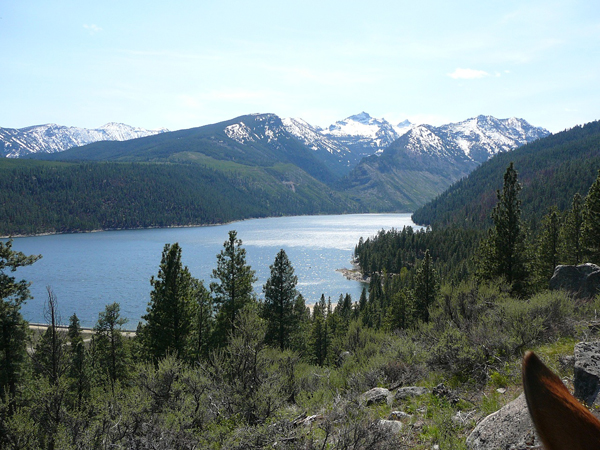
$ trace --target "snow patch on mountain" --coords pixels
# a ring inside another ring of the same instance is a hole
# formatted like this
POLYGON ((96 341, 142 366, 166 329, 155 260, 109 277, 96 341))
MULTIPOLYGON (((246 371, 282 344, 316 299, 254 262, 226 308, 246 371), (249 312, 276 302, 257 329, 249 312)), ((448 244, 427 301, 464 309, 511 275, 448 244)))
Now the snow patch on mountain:
POLYGON ((447 124, 439 127, 424 125, 415 126, 401 139, 393 146, 403 148, 412 154, 429 155, 443 158, 474 162, 479 164, 498 153, 509 151, 550 134, 546 129, 539 127, 534 127, 524 120, 516 118, 502 119, 480 115, 480 116, 456 123, 447 124))
POLYGON ((379 119, 372 117, 364 111, 359 114, 348 117, 331 125, 321 132, 341 142, 356 139, 360 140, 364 144, 374 150, 372 153, 376 153, 381 151, 395 140, 410 130, 412 126, 408 120, 403 121, 397 125, 393 125, 383 118, 379 119))
POLYGON ((301 141, 306 146, 315 151, 325 151, 331 154, 344 155, 349 152, 348 148, 330 139, 322 133, 320 128, 311 125, 303 119, 291 118, 283 118, 282 121, 284 126, 287 131, 301 141))
POLYGON ((70 148, 84 145, 99 141, 123 141, 168 132, 165 128, 150 130, 119 123, 108 123, 97 129, 90 129, 75 127, 69 127, 53 124, 26 127, 20 129, 0 128, 0 155, 12 158, 20 157, 34 153, 53 153, 63 151, 70 148))
POLYGON ((239 143, 243 144, 247 142, 254 142, 258 137, 253 133, 251 129, 242 122, 233 124, 226 127, 224 131, 228 137, 234 140, 239 143))

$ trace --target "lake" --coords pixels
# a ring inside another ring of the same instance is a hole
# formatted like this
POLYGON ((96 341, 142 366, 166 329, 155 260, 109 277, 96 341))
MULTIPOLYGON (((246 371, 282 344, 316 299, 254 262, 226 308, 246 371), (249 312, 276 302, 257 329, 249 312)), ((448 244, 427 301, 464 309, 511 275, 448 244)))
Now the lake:
POLYGON ((280 249, 285 249, 299 279, 297 288, 305 298, 307 304, 316 303, 322 294, 337 303, 340 294, 350 293, 354 301, 358 301, 363 283, 348 280, 335 269, 350 268, 354 248, 361 236, 366 239, 381 230, 414 225, 409 214, 358 214, 354 215, 298 216, 247 220, 219 226, 112 231, 14 238, 13 249, 28 254, 42 254, 43 258, 31 266, 19 269, 15 276, 33 282, 30 289, 33 296, 22 308, 24 318, 33 323, 45 322, 43 312, 47 294, 46 287, 50 285, 57 298, 63 324, 67 324, 70 316, 75 312, 84 326, 93 326, 107 303, 120 302, 121 314, 130 320, 125 328, 134 329, 147 307, 151 292, 150 277, 157 275, 164 244, 178 242, 182 248, 182 260, 195 278, 202 279, 207 287, 211 281, 211 274, 216 265, 216 256, 221 250, 230 230, 236 230, 247 253, 247 261, 256 272, 258 280, 254 286, 257 296, 262 297, 262 287, 270 275, 270 267, 280 249))

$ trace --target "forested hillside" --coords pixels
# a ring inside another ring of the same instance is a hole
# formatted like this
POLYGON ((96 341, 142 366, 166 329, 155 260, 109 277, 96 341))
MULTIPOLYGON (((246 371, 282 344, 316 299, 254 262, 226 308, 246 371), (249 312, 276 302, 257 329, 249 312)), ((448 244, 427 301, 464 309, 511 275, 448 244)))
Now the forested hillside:
POLYGON ((197 225, 221 223, 253 217, 354 212, 359 211, 358 206, 291 164, 276 164, 267 169, 245 167, 230 163, 225 171, 196 164, 91 162, 81 163, 49 162, 1 159, 0 164, 0 235, 37 234, 51 232, 71 232, 110 229, 197 225))
POLYGON ((484 163, 465 178, 456 183, 435 199, 413 213, 413 219, 416 223, 435 226, 446 226, 450 225, 483 229, 490 225, 490 213, 496 202, 496 190, 501 188, 503 172, 512 160, 523 187, 521 194, 523 214, 523 218, 536 224, 552 205, 556 205, 561 212, 568 208, 575 193, 584 196, 597 175, 600 164, 600 120, 555 134, 526 145, 508 153, 501 153, 484 163))
POLYGON ((200 159, 215 162, 230 162, 251 167, 270 167, 276 163, 293 164, 321 182, 331 183, 337 178, 323 163, 316 158, 315 153, 286 131, 280 118, 272 114, 256 114, 243 116, 227 121, 195 128, 164 133, 143 138, 120 142, 99 142, 53 154, 38 155, 33 158, 66 161, 131 161, 156 162, 160 161, 179 162, 196 162, 200 159))

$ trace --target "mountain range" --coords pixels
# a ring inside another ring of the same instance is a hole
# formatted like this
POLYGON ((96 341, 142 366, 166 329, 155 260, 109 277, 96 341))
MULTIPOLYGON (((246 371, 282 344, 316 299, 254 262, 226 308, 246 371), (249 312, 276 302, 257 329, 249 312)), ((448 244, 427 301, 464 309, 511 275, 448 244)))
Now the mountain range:
POLYGON ((67 149, 99 141, 123 141, 166 132, 167 129, 148 130, 119 123, 108 123, 96 129, 89 129, 77 127, 70 127, 53 124, 38 125, 18 129, 8 128, 0 128, 0 157, 17 158, 37 153, 50 153, 61 152, 67 149))
MULTIPOLYGON (((103 189, 104 180, 112 186, 111 195, 122 199, 124 212, 130 203, 117 193, 119 188, 139 192, 138 196, 148 205, 157 198, 173 212, 173 216, 163 216, 160 223, 185 225, 240 218, 285 214, 306 214, 352 212, 410 212, 425 204, 492 156, 512 150, 549 134, 547 130, 532 126, 522 119, 499 119, 489 116, 480 116, 461 122, 438 127, 412 124, 407 121, 394 125, 363 112, 340 121, 326 128, 313 126, 300 119, 282 119, 274 114, 252 114, 205 126, 176 131, 136 129, 122 125, 105 126, 98 130, 85 130, 54 126, 34 127, 19 130, 0 129, 4 153, 21 158, 0 158, 0 177, 10 172, 14 178, 23 177, 23 183, 30 184, 30 168, 34 167, 39 181, 30 186, 30 193, 6 192, 8 203, 30 204, 34 215, 37 193, 46 186, 56 188, 58 197, 52 199, 54 208, 76 191, 83 196, 78 202, 85 206, 85 196, 95 189, 103 189), (205 182, 191 182, 188 188, 198 190, 194 194, 181 191, 184 184, 168 187, 168 180, 185 166, 197 168, 186 172, 188 178, 201 177, 205 182), (189 195, 195 196, 196 217, 179 217, 178 211, 190 210, 189 195), (91 137, 100 138, 95 142, 59 151, 60 145, 70 145, 91 137), (154 173, 160 180, 151 192, 151 182, 143 173, 154 173), (50 166, 41 161, 30 167, 24 159, 51 160, 50 166), (149 135, 119 141, 135 135, 132 130, 149 135), (215 200, 228 207, 221 212, 214 204, 215 200), (152 170, 139 167, 139 163, 155 165, 152 170), (86 173, 100 184, 90 186, 86 173), (244 198, 243 209, 235 206, 244 198), (120 130, 110 136, 109 129, 120 130)), ((96 199, 104 217, 111 215, 106 206, 114 203, 107 192, 96 199)), ((110 221, 95 220, 96 213, 88 207, 89 220, 74 222, 102 228, 110 221)), ((135 227, 156 226, 150 216, 139 213, 135 227)), ((129 223, 110 222, 110 228, 131 227, 129 223)), ((24 225, 30 216, 21 210, 24 225)), ((76 225, 68 225, 67 229, 84 229, 76 225)), ((4 189, 9 189, 15 182, 7 182, 4 189)), ((64 212, 64 218, 75 213, 64 212)))
POLYGON ((532 228, 536 228, 551 206, 557 206, 559 210, 563 211, 571 207, 573 196, 578 192, 583 198, 587 195, 589 188, 597 177, 600 169, 600 120, 560 132, 520 147, 508 153, 500 153, 482 164, 465 177, 461 179, 440 195, 414 212, 413 219, 416 223, 436 227, 456 226, 483 229, 489 228, 491 211, 496 202, 496 191, 502 188, 503 176, 510 163, 514 163, 522 189, 520 193, 523 216, 532 228))

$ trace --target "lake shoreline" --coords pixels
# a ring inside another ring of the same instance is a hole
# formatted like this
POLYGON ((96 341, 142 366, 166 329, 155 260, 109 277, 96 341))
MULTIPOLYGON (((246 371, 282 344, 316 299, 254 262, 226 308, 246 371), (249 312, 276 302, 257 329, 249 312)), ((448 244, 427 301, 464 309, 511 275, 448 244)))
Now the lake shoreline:
POLYGON ((92 328, 107 304, 118 302, 121 307, 121 315, 129 320, 132 328, 147 311, 151 290, 150 279, 157 276, 165 244, 177 242, 182 248, 182 260, 193 276, 208 285, 212 281, 212 273, 229 231, 235 229, 246 253, 247 263, 256 273, 257 281, 253 286, 257 296, 262 296, 262 288, 270 275, 270 267, 277 252, 284 248, 294 268, 298 281, 297 291, 301 292, 307 304, 317 303, 322 295, 336 299, 341 294, 350 294, 354 300, 359 298, 365 283, 352 260, 353 251, 359 239, 375 235, 383 229, 400 228, 412 224, 409 214, 348 214, 248 219, 224 226, 193 226, 128 230, 118 230, 112 233, 82 233, 58 234, 42 237, 25 237, 13 240, 13 250, 27 254, 42 254, 44 258, 30 266, 19 268, 18 276, 31 283, 30 291, 33 298, 22 306, 23 318, 32 323, 43 323, 44 301, 47 297, 46 286, 52 287, 59 301, 60 310, 65 318, 76 312, 82 327, 92 328))
POLYGON ((288 217, 313 217, 347 215, 354 215, 358 214, 362 215, 408 214, 412 214, 412 212, 405 213, 403 212, 386 212, 364 213, 357 213, 326 214, 318 214, 282 215, 258 217, 251 217, 236 219, 230 221, 205 224, 172 225, 160 226, 136 227, 114 228, 102 228, 90 230, 58 231, 26 234, 6 235, 0 236, 0 239, 6 239, 36 237, 60 235, 85 234, 102 232, 121 231, 132 231, 143 230, 166 229, 195 228, 222 226, 251 220, 270 219, 288 217))

